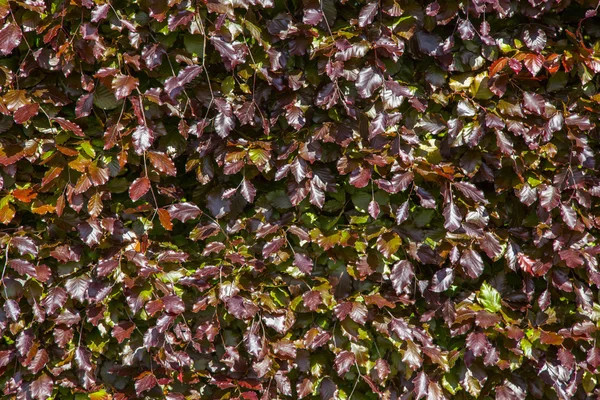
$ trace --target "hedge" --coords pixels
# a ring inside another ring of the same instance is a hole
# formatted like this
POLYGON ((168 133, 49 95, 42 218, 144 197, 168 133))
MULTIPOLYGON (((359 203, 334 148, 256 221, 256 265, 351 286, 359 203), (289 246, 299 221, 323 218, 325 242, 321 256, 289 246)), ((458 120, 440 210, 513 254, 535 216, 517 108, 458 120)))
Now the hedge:
POLYGON ((600 105, 600 21, 597 0, 481 0, 420 2, 413 0, 0 0, 0 255, 2 308, 0 312, 0 397, 8 399, 324 399, 600 399, 599 286, 600 175, 596 164, 600 105))

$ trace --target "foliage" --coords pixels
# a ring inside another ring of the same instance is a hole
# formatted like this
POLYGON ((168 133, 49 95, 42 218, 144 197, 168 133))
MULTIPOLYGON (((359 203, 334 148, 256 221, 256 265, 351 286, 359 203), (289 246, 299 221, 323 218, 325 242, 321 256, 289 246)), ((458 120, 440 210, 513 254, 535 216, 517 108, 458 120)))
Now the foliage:
POLYGON ((0 118, 2 306, 0 313, 0 384, 4 398, 33 399, 233 398, 450 399, 582 399, 600 396, 600 348, 596 345, 600 318, 598 244, 600 176, 597 171, 600 52, 600 20, 596 15, 597 2, 560 0, 509 1, 319 0, 142 0, 0 0, 0 118))

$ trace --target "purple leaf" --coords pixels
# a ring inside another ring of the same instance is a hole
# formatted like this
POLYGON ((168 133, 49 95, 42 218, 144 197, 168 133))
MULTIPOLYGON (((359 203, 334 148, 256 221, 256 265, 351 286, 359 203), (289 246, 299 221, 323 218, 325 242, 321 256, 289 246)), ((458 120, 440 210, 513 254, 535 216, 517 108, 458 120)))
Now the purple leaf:
POLYGON ((141 155, 151 147, 154 140, 154 135, 153 131, 146 126, 140 125, 133 131, 132 137, 132 141, 134 145, 135 152, 139 155, 141 155))
POLYGON ((377 13, 378 4, 377 2, 373 2, 364 6, 361 10, 359 14, 358 21, 359 27, 364 28, 372 23, 377 13))
POLYGON ((177 203, 170 206, 167 209, 172 219, 176 219, 182 222, 185 222, 192 219, 195 219, 203 213, 195 204, 187 202, 182 203, 177 203))
POLYGON ((483 261, 481 257, 477 252, 472 249, 465 249, 462 253, 460 260, 460 264, 470 278, 475 279, 479 277, 483 271, 484 267, 483 261))
POLYGON ((344 376, 350 369, 354 365, 355 361, 355 355, 351 352, 345 350, 336 355, 335 362, 335 367, 336 371, 339 376, 344 376))
POLYGON ((356 86, 358 93, 360 97, 365 98, 371 97, 378 88, 382 86, 383 82, 383 78, 380 72, 374 66, 370 66, 362 69, 359 73, 358 78, 356 82, 356 86))
POLYGON ((413 265, 407 260, 402 260, 394 264, 390 276, 394 290, 399 296, 406 291, 413 282, 415 274, 413 265))
POLYGON ((0 31, 0 53, 5 56, 10 54, 20 43, 23 35, 21 29, 18 25, 8 22, 0 31))

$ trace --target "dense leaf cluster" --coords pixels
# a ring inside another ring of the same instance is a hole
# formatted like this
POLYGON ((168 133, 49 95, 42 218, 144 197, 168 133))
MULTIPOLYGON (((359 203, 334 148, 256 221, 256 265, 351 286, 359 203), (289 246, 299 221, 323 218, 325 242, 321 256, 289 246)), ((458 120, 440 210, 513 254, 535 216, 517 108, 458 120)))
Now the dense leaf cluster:
POLYGON ((412 0, 0 0, 0 293, 0 397, 10 399, 269 399, 273 398, 370 399, 585 399, 600 396, 599 297, 600 176, 597 161, 600 102, 600 18, 596 17, 597 1, 515 0, 416 1, 412 0))

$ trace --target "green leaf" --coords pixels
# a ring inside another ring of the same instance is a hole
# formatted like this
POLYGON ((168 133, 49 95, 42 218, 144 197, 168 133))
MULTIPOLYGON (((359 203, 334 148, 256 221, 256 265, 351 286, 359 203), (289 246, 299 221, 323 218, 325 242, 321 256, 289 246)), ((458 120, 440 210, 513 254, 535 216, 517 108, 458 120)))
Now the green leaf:
POLYGON ((494 288, 485 282, 484 281, 477 296, 478 301, 488 312, 495 313, 501 310, 502 306, 500 293, 494 288))

